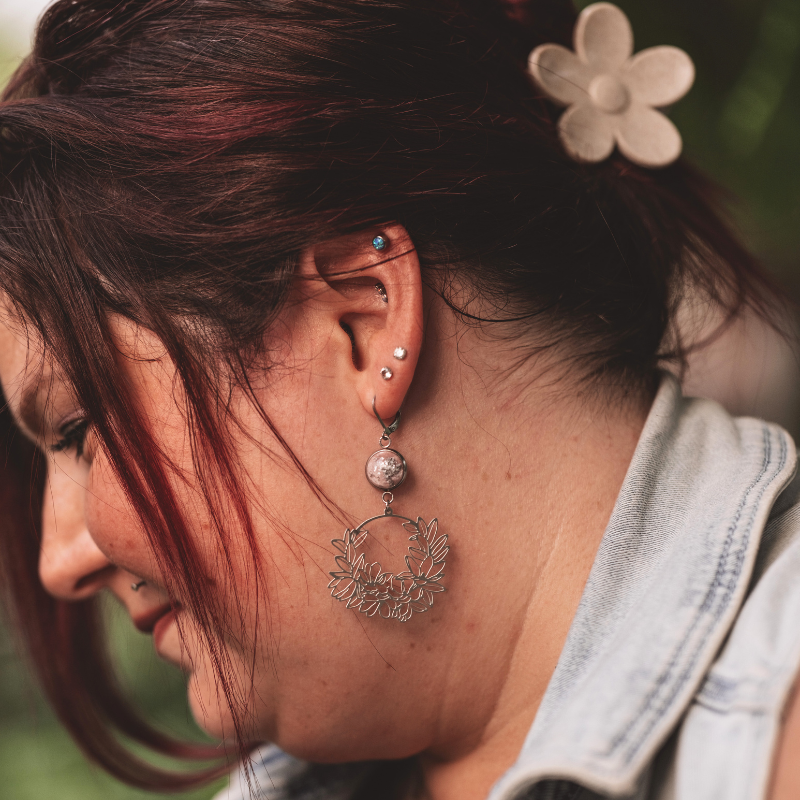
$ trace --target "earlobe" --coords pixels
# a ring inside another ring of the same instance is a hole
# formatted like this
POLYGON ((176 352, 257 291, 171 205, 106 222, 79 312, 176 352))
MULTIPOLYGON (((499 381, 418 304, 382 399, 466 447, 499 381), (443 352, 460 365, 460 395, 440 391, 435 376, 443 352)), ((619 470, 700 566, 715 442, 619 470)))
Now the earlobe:
POLYGON ((401 406, 412 382, 423 339, 423 297, 420 265, 414 245, 405 229, 396 223, 371 229, 316 246, 313 256, 315 279, 323 281, 334 292, 338 302, 328 308, 337 316, 336 327, 347 335, 352 352, 352 364, 346 375, 367 414, 373 418, 373 402, 381 417, 391 419, 401 406))

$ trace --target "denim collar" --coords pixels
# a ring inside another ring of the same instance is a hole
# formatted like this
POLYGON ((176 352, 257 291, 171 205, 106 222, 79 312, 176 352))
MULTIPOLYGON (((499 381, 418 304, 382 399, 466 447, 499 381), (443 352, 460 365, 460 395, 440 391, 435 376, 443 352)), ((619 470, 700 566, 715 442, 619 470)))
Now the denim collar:
POLYGON ((794 473, 796 457, 792 439, 779 427, 754 419, 734 419, 714 402, 683 398, 676 378, 664 375, 613 511, 559 661, 517 762, 494 787, 488 800, 512 800, 542 780, 555 779, 578 783, 601 794, 632 795, 640 791, 649 763, 682 716, 734 622, 745 595, 762 533, 773 504, 794 473))

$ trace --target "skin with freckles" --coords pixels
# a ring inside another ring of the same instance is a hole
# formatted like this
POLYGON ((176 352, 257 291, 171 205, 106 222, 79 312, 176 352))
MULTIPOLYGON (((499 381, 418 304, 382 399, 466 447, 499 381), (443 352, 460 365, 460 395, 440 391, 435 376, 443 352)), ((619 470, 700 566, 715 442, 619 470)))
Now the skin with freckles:
POLYGON ((800 751, 800 686, 795 685, 787 701, 782 722, 782 728, 775 752, 775 762, 769 794, 770 800, 793 800, 800 795, 800 760, 797 756, 800 751))
MULTIPOLYGON (((269 335, 271 367, 249 375, 260 403, 303 465, 353 524, 383 511, 379 492, 365 481, 364 465, 382 433, 372 411, 373 398, 382 417, 391 420, 403 403, 402 423, 392 442, 409 463, 409 478, 395 493, 394 510, 409 517, 437 518, 451 545, 441 592, 428 613, 414 615, 407 624, 358 614, 331 598, 327 585, 335 565, 331 541, 345 530, 288 460, 250 401, 234 389, 231 404, 241 428, 232 433, 245 479, 261 556, 263 587, 254 577, 252 552, 233 537, 231 568, 221 569, 221 544, 208 518, 193 468, 183 398, 176 388, 174 368, 154 334, 120 317, 111 320, 120 358, 145 417, 176 469, 174 484, 229 627, 219 634, 251 721, 253 738, 275 742, 295 756, 329 762, 421 755, 428 795, 436 800, 478 800, 516 757, 555 666, 647 412, 649 398, 612 402, 605 396, 583 394, 578 381, 555 382, 542 359, 519 368, 519 354, 508 341, 460 323, 437 295, 423 286, 418 260, 403 228, 389 225, 390 258, 373 250, 369 232, 305 251, 290 301, 269 335), (409 353, 401 362, 392 356, 399 345, 409 353), (385 286, 388 304, 376 290, 376 281, 385 286), (388 382, 379 373, 386 365, 394 375, 388 382)), ((153 630, 157 652, 189 673, 189 697, 198 722, 214 736, 230 734, 230 712, 218 696, 214 667, 190 614, 169 596, 145 535, 91 427, 80 439, 81 412, 67 386, 8 312, 0 334, 0 380, 20 425, 49 455, 40 569, 44 587, 59 597, 75 601, 102 590, 112 591, 140 627, 153 630), (143 578, 148 583, 135 593, 130 585, 143 578)), ((380 523, 369 533, 366 556, 395 572, 402 571, 408 536, 398 524, 380 523)))

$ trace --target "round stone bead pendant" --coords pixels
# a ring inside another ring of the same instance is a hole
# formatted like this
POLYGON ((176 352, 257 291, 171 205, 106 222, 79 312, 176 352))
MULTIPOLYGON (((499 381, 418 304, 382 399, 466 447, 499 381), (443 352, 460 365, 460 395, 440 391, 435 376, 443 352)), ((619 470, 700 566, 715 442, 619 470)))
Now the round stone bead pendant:
POLYGON ((387 448, 382 448, 371 455, 367 461, 365 470, 367 479, 371 485, 380 490, 387 491, 393 490, 402 484, 407 475, 407 465, 403 456, 395 450, 387 448))

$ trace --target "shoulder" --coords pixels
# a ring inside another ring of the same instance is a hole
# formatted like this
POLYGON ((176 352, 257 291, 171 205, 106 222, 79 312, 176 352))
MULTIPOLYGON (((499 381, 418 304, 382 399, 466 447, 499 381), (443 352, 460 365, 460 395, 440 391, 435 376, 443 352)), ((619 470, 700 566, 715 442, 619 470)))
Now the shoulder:
POLYGON ((672 744, 671 767, 660 797, 725 798, 729 800, 751 800, 769 797, 773 800, 800 798, 800 699, 793 691, 800 666, 800 479, 796 475, 776 500, 764 529, 746 599, 722 650, 706 676, 672 744))

